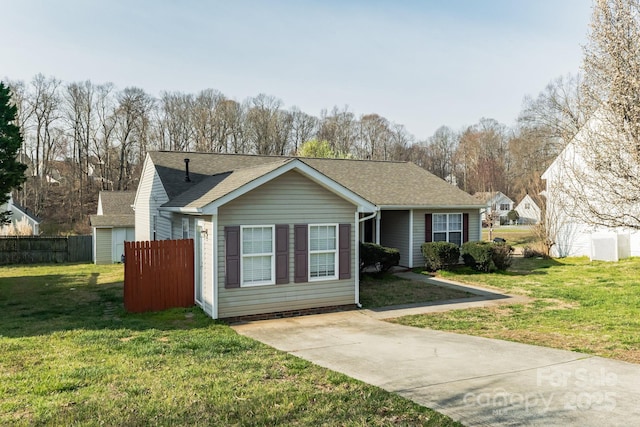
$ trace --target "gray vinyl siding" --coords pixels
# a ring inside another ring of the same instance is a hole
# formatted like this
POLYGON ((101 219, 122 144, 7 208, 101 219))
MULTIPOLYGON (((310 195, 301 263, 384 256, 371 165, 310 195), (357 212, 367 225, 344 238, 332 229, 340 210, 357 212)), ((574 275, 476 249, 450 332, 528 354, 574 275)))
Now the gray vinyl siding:
POLYGON ((421 250, 421 246, 425 241, 425 214, 430 213, 469 213, 469 241, 477 241, 481 240, 481 233, 480 214, 479 210, 470 210, 434 209, 432 210, 414 210, 414 216, 413 220, 414 226, 414 239, 413 244, 414 254, 413 252, 414 266, 416 267, 424 265, 424 258, 421 250))
POLYGON ((218 270, 219 314, 220 318, 263 313, 355 303, 355 278, 358 273, 354 260, 355 250, 353 243, 355 230, 354 218, 356 207, 348 202, 294 171, 290 171, 229 203, 219 209, 218 238, 218 270), (290 283, 282 284, 225 289, 225 260, 224 227, 232 225, 271 225, 288 223, 290 227, 289 238, 289 275, 290 283), (338 224, 346 223, 351 224, 351 242, 352 256, 351 279, 301 283, 293 283, 294 273, 293 253, 294 254, 293 224, 338 224))
POLYGON ((153 215, 157 215, 157 227, 156 240, 171 239, 171 221, 168 213, 159 214, 158 209, 161 205, 167 202, 168 198, 153 164, 149 157, 146 158, 141 180, 137 191, 135 209, 135 241, 147 241, 153 239, 153 232, 152 228, 153 220, 153 215))
MULTIPOLYGON (((183 239, 182 221, 185 217, 189 222, 189 238, 194 239, 196 217, 192 215, 173 214, 171 222, 171 233, 172 239, 183 239)), ((167 212, 162 214, 168 216, 167 212)), ((196 218, 202 218, 201 216, 196 218)))
POLYGON ((409 248, 410 226, 410 211, 385 211, 381 211, 380 230, 380 242, 382 246, 399 249, 400 255, 400 265, 405 266, 409 266, 409 248))
POLYGON ((110 264, 113 262, 112 257, 112 228, 95 228, 96 247, 95 262, 97 264, 110 264))

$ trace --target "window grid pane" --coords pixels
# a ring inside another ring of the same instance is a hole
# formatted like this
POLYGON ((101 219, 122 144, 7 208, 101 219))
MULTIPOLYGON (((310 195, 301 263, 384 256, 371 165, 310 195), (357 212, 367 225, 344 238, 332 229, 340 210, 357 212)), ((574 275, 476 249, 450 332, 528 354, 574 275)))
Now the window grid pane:
POLYGON ((333 253, 318 253, 310 255, 310 277, 314 278, 323 277, 330 277, 335 275, 335 257, 333 253))
POLYGON ((449 231, 461 231, 462 229, 462 215, 460 214, 450 214, 448 223, 449 225, 449 231))
POLYGON ((272 227, 256 227, 254 228, 247 228, 243 229, 242 238, 243 236, 243 255, 262 254, 271 253, 273 248, 272 233, 272 227))
POLYGON ((243 258, 243 283, 253 283, 267 281, 271 280, 271 256, 252 256, 243 258))
POLYGON ((310 229, 310 251, 318 251, 335 250, 336 246, 335 226, 312 226, 310 229))
POLYGON ((448 241, 457 245, 460 246, 462 245, 462 233, 460 232, 450 232, 449 235, 449 239, 448 241))
POLYGON ((433 231, 435 232, 439 232, 446 231, 447 229, 447 215, 445 214, 434 214, 433 217, 433 231))

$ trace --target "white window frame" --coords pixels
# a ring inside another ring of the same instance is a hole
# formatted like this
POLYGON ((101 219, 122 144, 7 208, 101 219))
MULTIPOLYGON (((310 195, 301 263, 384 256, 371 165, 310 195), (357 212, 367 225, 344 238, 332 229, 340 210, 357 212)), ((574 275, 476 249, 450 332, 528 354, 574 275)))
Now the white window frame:
POLYGON ((182 239, 189 239, 190 237, 190 223, 189 218, 182 218, 182 239), (186 226, 186 236, 185 233, 185 224, 186 226))
POLYGON ((450 233, 460 233, 460 245, 464 244, 464 217, 463 213, 458 213, 455 212, 451 213, 432 213, 432 234, 431 238, 432 242, 435 242, 435 233, 445 233, 446 236, 445 241, 450 243, 450 233), (435 221, 436 215, 442 215, 446 216, 446 231, 435 231, 435 221), (449 229, 449 216, 453 215, 458 215, 460 218, 460 229, 458 230, 449 229))
POLYGON ((308 250, 308 282, 315 282, 333 280, 337 280, 339 272, 339 229, 337 223, 331 223, 327 224, 308 224, 308 240, 307 244, 308 250), (319 250, 311 251, 311 227, 333 227, 335 231, 335 248, 332 250, 319 250), (313 254, 323 254, 326 253, 334 253, 334 275, 330 276, 312 277, 311 274, 312 268, 311 259, 313 254))
POLYGON ((507 211, 511 210, 511 208, 510 203, 501 203, 500 206, 500 210, 503 211, 507 211))
POLYGON ((269 285, 275 285, 275 238, 276 240, 275 231, 275 225, 247 225, 241 226, 240 243, 240 287, 249 287, 269 285), (244 241, 243 237, 245 230, 256 228, 271 228, 272 244, 271 251, 270 253, 244 254, 244 241), (258 282, 245 283, 244 274, 244 263, 246 258, 262 257, 265 256, 271 256, 271 276, 269 280, 265 280, 258 282))

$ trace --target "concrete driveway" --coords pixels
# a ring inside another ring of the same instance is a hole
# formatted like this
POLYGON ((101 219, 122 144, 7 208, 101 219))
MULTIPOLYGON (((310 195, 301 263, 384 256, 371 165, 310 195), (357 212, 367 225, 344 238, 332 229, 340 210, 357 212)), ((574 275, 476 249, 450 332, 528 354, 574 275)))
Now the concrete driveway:
POLYGON ((640 365, 611 360, 578 353, 503 341, 396 325, 376 319, 379 315, 366 310, 255 322, 232 326, 238 332, 301 358, 395 393, 450 416, 466 425, 498 425, 581 426, 640 425, 640 365))

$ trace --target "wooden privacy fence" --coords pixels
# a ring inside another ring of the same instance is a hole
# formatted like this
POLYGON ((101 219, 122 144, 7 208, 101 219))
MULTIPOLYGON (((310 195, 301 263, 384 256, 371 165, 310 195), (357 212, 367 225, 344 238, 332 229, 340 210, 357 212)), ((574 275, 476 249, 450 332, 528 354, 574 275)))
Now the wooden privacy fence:
POLYGON ((88 262, 92 261, 92 235, 80 235, 63 237, 55 236, 12 236, 0 237, 0 265, 15 264, 54 263, 73 262, 88 262))
POLYGON ((125 310, 131 312, 158 311, 175 307, 189 307, 194 305, 194 244, 192 239, 177 240, 125 242, 125 266, 124 299, 125 310))

